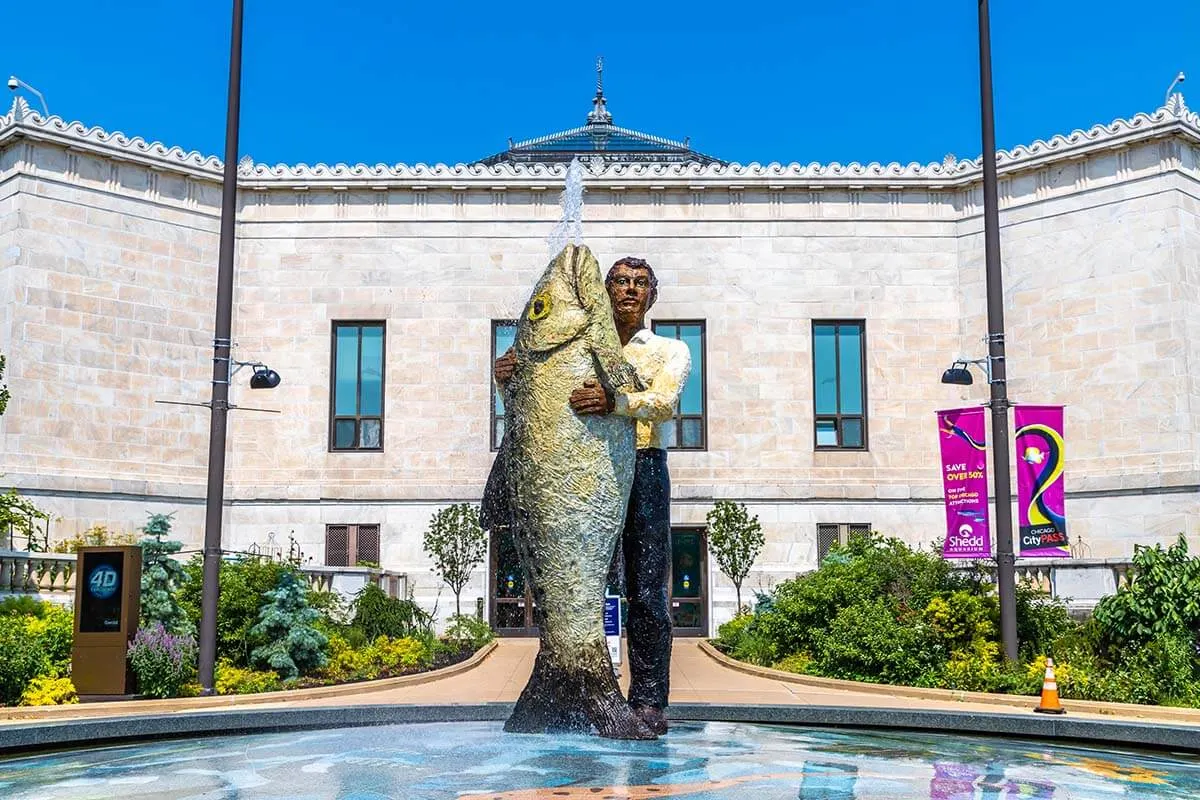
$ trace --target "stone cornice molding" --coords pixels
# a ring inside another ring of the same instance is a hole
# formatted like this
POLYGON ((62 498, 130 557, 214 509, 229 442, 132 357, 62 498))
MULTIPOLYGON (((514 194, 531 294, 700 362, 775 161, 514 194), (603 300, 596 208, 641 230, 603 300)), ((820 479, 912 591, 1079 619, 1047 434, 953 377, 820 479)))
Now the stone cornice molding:
MULTIPOLYGON (((981 181, 981 159, 959 160, 948 158, 944 162, 899 164, 862 163, 758 164, 595 164, 588 178, 598 181, 618 181, 629 186, 646 185, 692 188, 704 185, 725 186, 733 179, 741 185, 769 187, 812 186, 898 187, 960 189, 981 181)), ((456 185, 490 191, 499 180, 511 187, 538 186, 560 180, 566 172, 563 164, 434 165, 297 164, 268 166, 245 156, 238 165, 239 185, 248 190, 324 188, 436 188, 453 181, 456 185)), ((220 183, 222 163, 219 158, 88 126, 53 116, 46 118, 31 109, 21 96, 16 98, 8 114, 0 117, 0 146, 17 137, 56 143, 67 148, 88 151, 115 160, 138 163, 154 169, 174 171, 220 183)), ((1001 174, 1012 174, 1039 168, 1053 161, 1072 160, 1146 140, 1178 135, 1200 144, 1200 115, 1186 107, 1182 94, 1176 93, 1158 110, 1034 142, 996 153, 1001 174)))

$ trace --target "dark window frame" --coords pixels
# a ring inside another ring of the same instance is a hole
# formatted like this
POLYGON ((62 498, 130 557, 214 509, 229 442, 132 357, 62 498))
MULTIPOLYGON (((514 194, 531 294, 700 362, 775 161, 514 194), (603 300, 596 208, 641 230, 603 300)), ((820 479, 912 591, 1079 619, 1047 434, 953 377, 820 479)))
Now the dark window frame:
POLYGON ((813 408, 813 442, 815 451, 869 451, 868 401, 868 383, 866 353, 867 348, 865 319, 814 319, 811 323, 813 408), (836 326, 851 325, 858 327, 860 344, 861 414, 841 414, 841 361, 840 357, 841 337, 836 326), (816 349, 816 330, 817 326, 834 326, 834 352, 835 384, 838 411, 833 414, 822 414, 817 412, 818 376, 816 349), (862 445, 842 445, 844 420, 860 420, 862 429, 862 445), (839 444, 833 445, 821 445, 818 439, 818 423, 833 421, 839 444))
MULTIPOLYGON (((670 325, 678 327, 686 325, 694 325, 700 328, 700 384, 702 412, 698 415, 693 414, 683 415, 679 411, 683 388, 680 387, 680 397, 676 400, 674 412, 670 422, 657 423, 663 425, 672 424, 675 429, 674 444, 667 449, 674 451, 703 452, 708 450, 707 422, 708 418, 707 389, 707 328, 705 319, 656 319, 651 322, 651 331, 658 336, 658 325, 670 325), (682 446, 683 421, 686 419, 700 419, 700 446, 682 446)), ((696 364, 692 363, 692 370, 696 370, 696 364)), ((680 337, 676 341, 684 342, 680 337)))
POLYGON ((498 452, 500 443, 496 439, 496 428, 497 422, 506 418, 507 414, 501 415, 496 414, 496 396, 498 388, 494 375, 493 365, 498 357, 503 354, 497 352, 497 332, 500 327, 511 327, 515 329, 519 321, 515 319, 491 319, 490 340, 491 359, 488 363, 488 369, 490 390, 489 397, 489 419, 488 436, 490 452, 498 452))
POLYGON ((345 453, 359 452, 368 453, 382 453, 385 449, 385 438, 387 327, 386 320, 334 320, 331 324, 330 353, 330 382, 328 432, 328 452, 345 453), (358 327, 359 333, 356 398, 356 412, 361 412, 362 370, 362 330, 363 326, 378 326, 382 328, 380 362, 380 411, 378 416, 357 414, 351 415, 336 415, 337 367, 337 336, 339 328, 358 327), (378 419, 380 427, 379 448, 357 447, 336 447, 336 422, 340 419, 353 419, 355 423, 355 442, 359 442, 362 419, 378 419))
POLYGON ((833 546, 845 547, 852 538, 869 537, 873 530, 871 523, 858 523, 816 523, 817 559, 818 567, 833 546), (837 528, 837 540, 825 549, 825 553, 821 552, 822 528, 837 528))
POLYGON ((372 528, 376 540, 375 545, 377 559, 375 563, 382 565, 382 553, 383 547, 381 523, 327 523, 325 527, 324 546, 325 544, 324 559, 325 566, 343 566, 350 567, 357 566, 358 561, 371 559, 363 559, 359 558, 360 553, 359 540, 363 528, 372 528), (347 542, 346 546, 347 564, 330 564, 330 536, 332 528, 346 528, 347 542))

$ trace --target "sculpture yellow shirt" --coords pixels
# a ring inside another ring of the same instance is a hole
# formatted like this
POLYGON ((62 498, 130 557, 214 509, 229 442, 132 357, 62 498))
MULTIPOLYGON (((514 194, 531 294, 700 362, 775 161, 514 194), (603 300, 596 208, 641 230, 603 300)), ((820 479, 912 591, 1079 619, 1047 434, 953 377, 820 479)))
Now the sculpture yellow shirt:
POLYGON ((678 399, 691 369, 690 351, 684 342, 654 334, 646 327, 635 334, 622 350, 626 360, 635 367, 639 375, 648 387, 647 391, 616 394, 613 413, 636 419, 637 449, 657 448, 666 449, 669 441, 669 427, 661 424, 672 419, 678 399))

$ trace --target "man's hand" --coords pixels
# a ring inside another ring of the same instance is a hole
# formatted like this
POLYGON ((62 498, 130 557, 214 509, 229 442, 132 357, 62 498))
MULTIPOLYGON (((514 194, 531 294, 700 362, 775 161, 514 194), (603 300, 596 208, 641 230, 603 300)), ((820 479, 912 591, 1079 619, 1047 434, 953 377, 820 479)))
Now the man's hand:
POLYGON ((569 399, 569 404, 572 410, 578 415, 599 414, 605 414, 611 412, 614 404, 605 391, 594 378, 584 381, 583 386, 573 391, 569 399))
POLYGON ((515 370, 516 364, 516 357, 514 349, 510 348, 505 354, 498 358, 494 363, 494 369, 493 374, 497 384, 505 385, 512 376, 515 370))

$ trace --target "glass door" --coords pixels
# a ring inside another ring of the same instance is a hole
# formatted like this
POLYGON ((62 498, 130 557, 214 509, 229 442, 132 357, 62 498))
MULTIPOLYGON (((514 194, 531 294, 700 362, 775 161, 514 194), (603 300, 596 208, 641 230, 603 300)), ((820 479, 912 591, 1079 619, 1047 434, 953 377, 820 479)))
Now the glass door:
POLYGON ((707 636, 707 551, 705 530, 701 528, 672 528, 671 535, 670 609, 675 636, 707 636))
POLYGON ((538 619, 531 589, 527 584, 512 537, 505 529, 491 533, 491 582, 492 590, 490 616, 492 626, 500 636, 538 636, 538 619))

